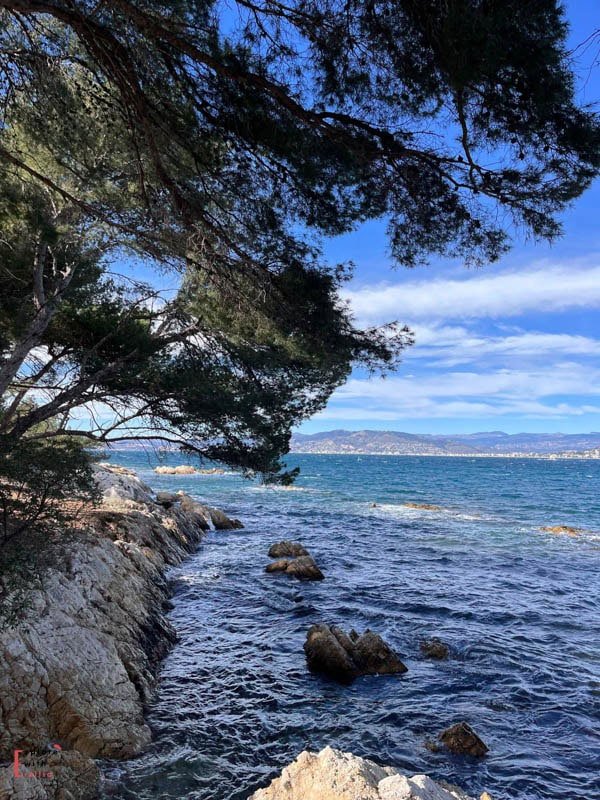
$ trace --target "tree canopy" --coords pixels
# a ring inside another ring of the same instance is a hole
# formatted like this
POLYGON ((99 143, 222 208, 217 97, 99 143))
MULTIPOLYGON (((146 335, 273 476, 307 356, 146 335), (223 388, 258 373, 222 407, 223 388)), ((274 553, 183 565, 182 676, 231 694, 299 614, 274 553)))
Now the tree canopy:
POLYGON ((355 364, 389 370, 412 338, 404 327, 361 331, 338 296, 349 269, 325 263, 321 238, 346 233, 370 218, 386 220, 392 258, 400 265, 414 266, 434 254, 451 255, 477 265, 500 257, 517 229, 548 240, 560 234, 559 213, 589 185, 600 165, 600 128, 595 113, 577 105, 565 43, 567 27, 557 0, 526 4, 512 0, 315 0, 210 2, 199 0, 0 0, 0 167, 1 395, 0 435, 14 439, 82 434, 102 442, 153 433, 248 470, 276 474, 293 425, 319 409, 355 364))

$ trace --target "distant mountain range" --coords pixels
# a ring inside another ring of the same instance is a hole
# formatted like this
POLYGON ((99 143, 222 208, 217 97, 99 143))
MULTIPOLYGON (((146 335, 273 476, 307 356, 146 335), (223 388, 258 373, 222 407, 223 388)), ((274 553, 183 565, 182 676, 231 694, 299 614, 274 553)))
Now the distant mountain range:
POLYGON ((534 433, 507 434, 500 431, 450 435, 411 434, 402 432, 373 430, 349 431, 340 429, 310 435, 296 434, 292 437, 291 451, 297 453, 407 455, 497 455, 520 454, 588 453, 592 458, 600 448, 600 431, 586 434, 534 433))

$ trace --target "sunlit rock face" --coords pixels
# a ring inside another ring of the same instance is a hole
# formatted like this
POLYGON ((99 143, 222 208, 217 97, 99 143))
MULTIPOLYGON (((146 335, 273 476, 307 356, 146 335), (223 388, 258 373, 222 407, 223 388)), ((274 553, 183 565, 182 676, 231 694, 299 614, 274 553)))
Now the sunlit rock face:
POLYGON ((209 510, 188 498, 168 509, 154 501, 150 488, 124 469, 96 466, 96 477, 104 499, 102 505, 85 511, 80 532, 68 543, 60 569, 49 571, 42 590, 36 592, 21 624, 0 634, 0 759, 10 764, 0 778, 0 796, 53 798, 63 774, 65 788, 75 797, 87 797, 96 778, 91 757, 126 758, 139 753, 150 742, 150 732, 144 720, 143 709, 153 690, 157 665, 175 641, 175 633, 162 611, 169 594, 164 574, 167 566, 178 563, 197 546, 211 522, 209 510), (53 756, 57 764, 52 780, 45 777, 14 778, 14 750, 21 750, 25 761, 47 755, 49 743, 59 744, 53 756))
POLYGON ((384 767, 365 759, 327 747, 317 754, 306 751, 302 752, 294 762, 283 770, 280 777, 274 779, 269 786, 254 793, 249 800, 473 800, 457 788, 440 784, 425 775, 407 776, 390 767, 384 767))

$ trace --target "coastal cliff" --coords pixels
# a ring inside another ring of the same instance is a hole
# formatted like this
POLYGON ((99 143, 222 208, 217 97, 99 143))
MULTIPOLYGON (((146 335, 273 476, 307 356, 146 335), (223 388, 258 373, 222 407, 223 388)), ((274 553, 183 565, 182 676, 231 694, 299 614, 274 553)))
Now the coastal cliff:
POLYGON ((128 758, 138 753, 150 742, 150 732, 144 720, 144 707, 153 691, 157 666, 177 638, 164 614, 169 594, 165 571, 195 550, 214 517, 222 522, 229 518, 182 495, 168 499, 154 498, 149 487, 126 469, 96 466, 96 478, 103 495, 103 504, 83 513, 80 529, 68 542, 60 568, 48 573, 42 590, 36 591, 25 617, 17 627, 0 633, 0 758, 8 764, 0 776, 0 797, 24 800, 86 800, 97 795, 98 771, 93 758, 128 758))

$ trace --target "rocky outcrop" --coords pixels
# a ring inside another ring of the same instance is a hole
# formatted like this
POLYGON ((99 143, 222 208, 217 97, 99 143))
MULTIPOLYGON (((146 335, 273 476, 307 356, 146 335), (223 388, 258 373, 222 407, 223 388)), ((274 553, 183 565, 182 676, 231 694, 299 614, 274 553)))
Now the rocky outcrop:
POLYGON ((473 800, 456 787, 436 782, 425 775, 405 776, 392 767, 384 767, 372 761, 327 747, 318 753, 302 752, 294 762, 283 770, 280 777, 274 779, 269 786, 254 793, 249 800, 473 800))
POLYGON ((199 471, 196 468, 190 465, 179 465, 174 467, 168 466, 158 466, 154 468, 154 472, 161 475, 184 475, 195 474, 199 471))
MULTIPOLYGON (((196 548, 212 517, 205 507, 185 497, 168 509, 156 503, 149 488, 136 477, 104 465, 96 468, 96 478, 105 498, 102 506, 87 510, 80 531, 68 541, 62 566, 47 573, 43 588, 33 593, 30 608, 18 627, 0 634, 0 759, 11 760, 14 749, 21 749, 28 758, 45 751, 49 742, 59 742, 63 749, 59 756, 63 759, 53 781, 43 777, 38 782, 46 794, 6 795, 17 797, 55 798, 86 797, 81 793, 59 795, 53 788, 64 772, 66 781, 81 759, 86 776, 93 773, 91 757, 125 758, 140 752, 151 739, 142 711, 154 688, 156 666, 177 638, 163 611, 169 592, 164 575, 167 566, 176 564, 196 548)), ((10 790, 34 791, 31 778, 10 790)), ((9 770, 2 779, 11 781, 9 770)))
POLYGON ((483 741, 467 723, 463 721, 452 726, 440 734, 439 739, 451 753, 463 755, 469 755, 475 757, 481 757, 485 756, 489 749, 483 741))
POLYGON ((273 544, 270 548, 268 552, 269 557, 274 558, 292 558, 309 555, 308 551, 306 549, 301 543, 284 540, 283 541, 273 544))
POLYGON ((359 636, 354 630, 349 635, 336 626, 320 624, 310 627, 304 647, 309 670, 323 673, 341 682, 348 683, 362 675, 388 675, 405 673, 407 668, 395 653, 379 635, 369 630, 359 636))
POLYGON ((292 559, 279 559, 267 565, 266 572, 270 573, 275 572, 282 572, 301 581, 318 581, 324 579, 324 575, 312 557, 308 555, 292 559))
POLYGON ((420 649, 424 656, 427 658, 439 660, 444 660, 448 658, 449 654, 449 647, 443 641, 436 637, 420 642, 420 649))

